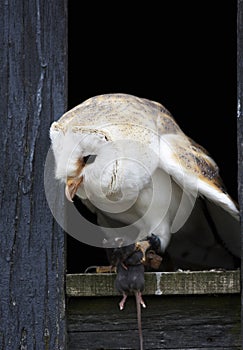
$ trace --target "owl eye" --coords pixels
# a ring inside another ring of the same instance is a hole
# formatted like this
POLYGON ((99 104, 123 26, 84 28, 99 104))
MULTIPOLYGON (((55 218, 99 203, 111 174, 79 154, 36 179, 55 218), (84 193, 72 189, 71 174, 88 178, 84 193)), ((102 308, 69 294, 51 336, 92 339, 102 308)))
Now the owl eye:
POLYGON ((83 162, 86 164, 90 164, 94 162, 96 158, 97 155, 88 155, 83 157, 83 162))

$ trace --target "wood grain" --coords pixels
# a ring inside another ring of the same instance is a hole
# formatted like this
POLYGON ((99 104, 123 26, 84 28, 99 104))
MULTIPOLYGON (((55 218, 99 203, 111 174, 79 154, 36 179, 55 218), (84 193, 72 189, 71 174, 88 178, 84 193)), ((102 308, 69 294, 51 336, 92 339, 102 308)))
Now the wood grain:
MULTIPOLYGON (((145 349, 192 349, 215 349, 241 349, 240 328, 240 295, 196 296, 145 296, 144 298, 147 308, 142 310, 142 324, 145 349)), ((118 303, 121 297, 91 297, 89 298, 71 298, 68 307, 68 322, 69 350, 97 349, 138 349, 138 336, 135 305, 135 297, 129 297, 124 310, 119 312, 118 303)))
POLYGON ((0 219, 1 223, 0 258, 0 346, 2 350, 65 349, 65 314, 64 273, 65 269, 64 248, 64 234, 55 222, 46 201, 43 180, 45 159, 49 146, 49 128, 52 121, 60 117, 66 108, 66 43, 67 33, 66 0, 56 1, 39 0, 33 1, 14 1, 1 1, 0 6, 1 17, 0 32, 0 76, 1 80, 0 97, 1 101, 0 118, 1 122, 0 133, 0 164, 1 168, 0 189, 0 219))
MULTIPOLYGON (((161 273, 149 272, 145 273, 145 295, 176 295, 205 294, 234 293, 240 293, 240 272, 236 270, 237 271, 202 271, 192 272, 188 271, 180 272, 165 272, 161 273)), ((86 296, 111 296, 118 295, 114 287, 115 273, 98 274, 87 273, 89 274, 68 274, 66 277, 66 292, 68 296, 73 296, 77 297, 86 296)))

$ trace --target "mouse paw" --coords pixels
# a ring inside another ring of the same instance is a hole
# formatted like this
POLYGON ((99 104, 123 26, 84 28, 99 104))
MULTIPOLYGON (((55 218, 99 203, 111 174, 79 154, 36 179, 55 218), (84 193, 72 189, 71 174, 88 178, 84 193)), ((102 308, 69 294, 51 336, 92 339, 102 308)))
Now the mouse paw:
POLYGON ((126 300, 127 299, 127 295, 125 294, 124 294, 122 299, 119 303, 119 308, 121 312, 123 309, 124 309, 126 300))
POLYGON ((141 292, 138 292, 138 300, 142 307, 145 308, 146 308, 146 305, 144 301, 143 300, 141 292))

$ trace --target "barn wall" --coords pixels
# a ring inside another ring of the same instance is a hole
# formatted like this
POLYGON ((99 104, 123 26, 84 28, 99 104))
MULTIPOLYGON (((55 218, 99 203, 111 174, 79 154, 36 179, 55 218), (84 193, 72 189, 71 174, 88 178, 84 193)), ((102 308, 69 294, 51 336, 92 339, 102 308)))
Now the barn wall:
POLYGON ((60 116, 66 110, 67 34, 67 19, 66 0, 56 1, 39 0, 35 1, 13 1, 0 2, 1 23, 0 28, 0 74, 1 82, 0 95, 1 103, 0 118, 1 122, 0 133, 0 165, 1 169, 0 188, 0 215, 1 219, 0 262, 0 346, 2 350, 33 349, 65 349, 65 323, 64 278, 65 265, 64 252, 64 234, 54 220, 46 202, 43 181, 45 159, 49 146, 49 128, 52 121, 60 116))

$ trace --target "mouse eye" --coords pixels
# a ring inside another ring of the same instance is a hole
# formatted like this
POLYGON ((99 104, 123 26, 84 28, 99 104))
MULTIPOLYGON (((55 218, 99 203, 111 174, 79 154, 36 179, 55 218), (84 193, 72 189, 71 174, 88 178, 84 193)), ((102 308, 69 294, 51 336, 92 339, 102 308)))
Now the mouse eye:
POLYGON ((83 157, 83 162, 86 164, 90 164, 94 162, 96 158, 97 155, 88 155, 83 157))

